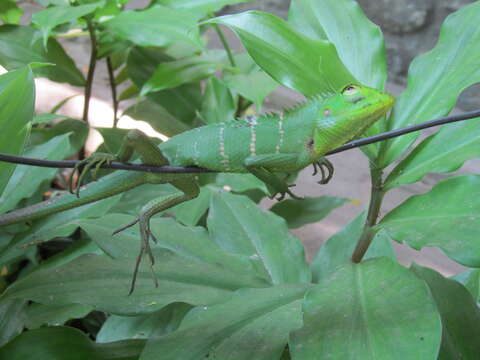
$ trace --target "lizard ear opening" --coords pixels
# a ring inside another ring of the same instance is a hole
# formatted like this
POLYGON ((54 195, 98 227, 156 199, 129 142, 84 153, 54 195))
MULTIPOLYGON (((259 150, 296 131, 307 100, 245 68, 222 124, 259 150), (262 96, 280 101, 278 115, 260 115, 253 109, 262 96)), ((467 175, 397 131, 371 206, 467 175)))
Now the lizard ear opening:
POLYGON ((351 95, 355 95, 359 90, 358 87, 352 84, 348 85, 340 92, 344 95, 348 95, 347 96, 351 95))

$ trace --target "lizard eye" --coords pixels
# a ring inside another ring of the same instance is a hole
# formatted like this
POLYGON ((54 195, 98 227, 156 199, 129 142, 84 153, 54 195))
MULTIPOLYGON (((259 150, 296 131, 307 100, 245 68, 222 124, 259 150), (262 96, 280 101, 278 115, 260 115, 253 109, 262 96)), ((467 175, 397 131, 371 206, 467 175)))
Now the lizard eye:
POLYGON ((340 92, 344 95, 353 95, 357 93, 358 92, 358 88, 356 86, 352 85, 349 85, 347 86, 340 92))

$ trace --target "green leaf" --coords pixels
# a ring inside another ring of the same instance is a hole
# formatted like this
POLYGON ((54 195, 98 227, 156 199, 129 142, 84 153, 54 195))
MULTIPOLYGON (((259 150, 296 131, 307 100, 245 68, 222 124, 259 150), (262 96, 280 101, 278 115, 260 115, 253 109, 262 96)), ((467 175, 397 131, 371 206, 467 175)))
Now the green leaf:
POLYGON ((7 342, 12 338, 17 335, 21 333, 24 327, 25 322, 27 318, 25 311, 26 306, 26 302, 17 300, 11 301, 2 300, 0 303, 0 347, 7 342))
POLYGON ((137 45, 142 46, 156 46, 163 47, 171 44, 176 41, 182 41, 187 42, 197 48, 203 48, 199 35, 196 18, 193 13, 180 9, 172 9, 165 7, 155 6, 148 9, 140 11, 124 11, 103 24, 110 33, 123 40, 128 40, 137 45))
POLYGON ((215 74, 219 67, 218 63, 214 61, 209 57, 205 56, 196 56, 173 61, 165 62, 157 66, 156 70, 150 79, 142 87, 140 95, 143 96, 151 92, 155 92, 169 88, 173 88, 186 83, 199 81, 215 74))
MULTIPOLYGON (((314 282, 320 282, 326 279, 340 267, 350 262, 356 245, 361 235, 366 218, 366 212, 363 212, 342 229, 327 240, 320 248, 310 265, 314 282)), ((364 258, 367 259, 384 256, 395 260, 395 255, 394 250, 388 238, 383 234, 377 234, 370 246, 364 258)))
POLYGON ((290 199, 279 202, 273 205, 270 209, 270 211, 285 219, 289 228, 298 228, 304 225, 317 222, 325 217, 336 208, 342 206, 349 199, 325 196, 304 199, 300 200, 294 200, 290 199))
POLYGON ((454 276, 453 279, 459 282, 467 288, 473 297, 478 302, 480 302, 480 269, 470 269, 454 276))
POLYGON ((179 120, 171 114, 161 105, 148 99, 142 101, 137 104, 133 105, 124 112, 124 114, 137 120, 146 121, 157 131, 166 136, 170 137, 191 129, 191 126, 179 120))
MULTIPOLYGON (((27 231, 17 234, 13 240, 4 248, 0 250, 0 264, 9 262, 24 255, 26 249, 21 246, 31 243, 46 241, 56 237, 62 237, 71 235, 78 228, 78 221, 84 218, 101 216, 107 212, 120 199, 120 195, 111 197, 75 208, 51 215, 45 218, 35 221, 31 227, 27 231)), ((65 197, 76 198, 75 194, 66 194, 65 197)), ((124 175, 121 172, 115 176, 124 175)), ((86 196, 85 191, 83 196, 86 196)))
POLYGON ((356 1, 350 0, 325 0, 321 1, 311 0, 293 0, 289 10, 289 22, 296 30, 313 39, 320 40, 327 40, 334 44, 340 58, 352 75, 364 85, 378 89, 383 89, 387 78, 386 57, 383 36, 379 27, 368 19, 356 1))
POLYGON ((176 219, 182 223, 186 225, 195 226, 205 214, 209 207, 210 201, 212 194, 212 190, 207 187, 201 187, 199 195, 195 198, 187 202, 182 203, 177 205, 174 208, 166 210, 168 211, 166 212, 174 214, 176 219))
POLYGON ((54 114, 50 113, 45 113, 41 114, 36 114, 33 119, 32 122, 32 124, 44 124, 48 123, 65 118, 65 116, 61 115, 54 114))
POLYGON ((65 52, 59 43, 53 38, 49 38, 46 50, 42 44, 40 31, 36 30, 31 27, 23 26, 4 25, 0 27, 0 47, 2 50, 0 53, 0 64, 8 70, 12 70, 21 67, 26 66, 33 62, 43 62, 56 64, 56 66, 37 67, 33 69, 35 75, 41 77, 46 77, 53 81, 60 82, 66 82, 75 86, 83 86, 85 82, 83 75, 76 67, 74 62, 65 52))
POLYGON ((79 330, 71 327, 65 327, 59 326, 53 327, 42 328, 25 332, 7 344, 0 348, 0 358, 7 358, 10 360, 23 360, 29 357, 30 359, 33 353, 36 360, 67 359, 72 360, 137 360, 145 344, 145 340, 128 340, 105 344, 97 344, 93 342, 83 333, 79 330))
POLYGON ((172 8, 184 9, 188 9, 197 14, 200 18, 210 14, 219 10, 228 5, 232 5, 242 3, 251 2, 255 0, 155 0, 155 3, 172 8))
POLYGON ((3 0, 0 4, 0 20, 4 22, 6 24, 18 24, 20 20, 23 13, 23 10, 17 6, 15 0, 3 0))
MULTIPOLYGON (((387 78, 386 54, 383 36, 379 27, 368 19, 356 1, 352 0, 325 0, 321 1, 311 0, 293 0, 289 10, 289 22, 296 30, 313 39, 327 40, 334 44, 341 60, 353 76, 362 84, 378 89, 383 89, 387 78)), ((367 135, 372 135, 385 130, 384 121, 378 121, 367 130, 367 135)), ((375 157, 379 144, 374 144, 362 148, 372 159, 375 157)))
POLYGON ((229 75, 225 77, 225 81, 229 88, 235 91, 240 95, 254 103, 259 113, 261 111, 263 102, 265 99, 279 84, 263 71, 255 71, 248 74, 229 75))
POLYGON ((104 5, 105 1, 100 1, 93 3, 84 5, 74 6, 63 5, 50 7, 46 9, 33 13, 32 18, 32 23, 38 26, 42 34, 44 47, 46 48, 48 39, 52 30, 57 26, 66 23, 72 22, 83 16, 87 15, 95 11, 99 7, 104 5))
MULTIPOLYGON (((183 226, 171 218, 159 218, 151 220, 151 229, 157 238, 159 247, 167 249, 184 258, 219 266, 234 272, 250 277, 252 283, 257 283, 260 277, 268 279, 267 274, 257 272, 255 264, 258 260, 250 259, 246 256, 226 252, 211 240, 204 228, 183 226)), ((138 230, 134 228, 128 229, 116 235, 113 242, 112 235, 113 231, 135 219, 131 216, 116 214, 109 214, 99 219, 91 220, 83 220, 80 225, 105 253, 114 258, 133 258, 137 256, 139 237, 138 230)))
POLYGON ((287 226, 283 219, 270 212, 264 212, 251 200, 244 196, 236 195, 225 192, 221 192, 213 195, 207 221, 209 230, 214 241, 221 247, 229 252, 246 255, 253 259, 260 259, 271 278, 272 284, 293 283, 305 283, 310 281, 311 275, 305 260, 304 248, 298 239, 289 234, 287 226))
POLYGON ((480 339, 480 310, 469 292, 460 284, 453 280, 447 279, 433 270, 413 264, 412 271, 421 279, 425 281, 428 285, 442 319, 443 329, 442 343, 438 359, 442 360, 453 359, 473 359, 480 354, 480 344, 477 339, 480 339))
POLYGON ((420 181, 423 177, 429 173, 442 173, 455 171, 461 167, 465 161, 480 157, 480 128, 479 119, 472 119, 465 122, 451 124, 442 128, 437 133, 430 136, 425 139, 404 159, 394 168, 385 181, 385 189, 388 190, 400 185, 408 184, 420 181))
MULTIPOLYGON (((469 86, 480 81, 480 63, 476 60, 480 59, 480 32, 476 24, 480 22, 480 2, 474 2, 473 4, 466 6, 449 16, 442 26, 438 43, 430 52, 419 56, 414 60, 409 68, 407 89, 399 96, 388 123, 388 129, 394 129, 416 124, 429 120, 447 115, 453 108, 458 97, 463 90, 469 86)), ((400 156, 413 142, 418 136, 418 132, 391 139, 382 144, 383 151, 379 165, 385 167, 400 156)))
POLYGON ((229 89, 222 80, 213 77, 208 79, 204 95, 204 98, 202 106, 201 117, 204 123, 209 124, 234 120, 235 116, 235 109, 236 111, 234 100, 232 94, 229 89))
POLYGON ((63 324, 69 320, 82 318, 84 317, 93 310, 91 306, 81 305, 83 304, 63 305, 59 306, 53 305, 47 305, 34 303, 26 308, 26 316, 27 320, 24 326, 30 329, 38 328, 44 325, 58 326, 63 324))
POLYGON ((333 44, 324 40, 314 40, 296 31, 287 23, 271 14, 255 11, 250 11, 239 14, 219 17, 209 20, 204 23, 216 23, 228 26, 237 33, 246 49, 258 65, 273 78, 281 84, 300 92, 307 96, 318 94, 334 92, 348 84, 357 82, 340 60, 333 44))
MULTIPOLYGON (((200 87, 200 82, 181 85, 178 87, 164 90, 159 93, 155 93, 147 95, 148 101, 154 102, 161 107, 161 112, 166 112, 171 116, 184 123, 191 127, 196 118, 196 114, 200 107, 203 96, 200 87)), ((142 48, 135 47, 130 51, 127 62, 127 67, 129 76, 137 87, 141 88, 145 83, 153 74, 158 64, 173 60, 158 49, 142 48)), ((153 123, 158 122, 153 115, 152 117, 153 123)))
POLYGON ((162 250, 155 247, 153 249, 156 260, 154 270, 158 279, 158 288, 154 285, 151 266, 145 260, 140 266, 135 289, 131 295, 127 297, 132 277, 135 259, 112 259, 104 255, 84 255, 64 265, 54 268, 36 271, 13 283, 4 294, 5 299, 27 299, 49 305, 83 304, 91 306, 99 310, 121 315, 133 315, 154 312, 173 302, 183 302, 194 305, 201 305, 217 303, 229 298, 234 290, 245 287, 263 287, 267 285, 264 280, 252 281, 252 277, 234 272, 219 265, 213 265, 183 258, 167 250, 162 250))
MULTIPOLYGON (((28 198, 34 194, 43 182, 52 179, 59 169, 53 168, 47 168, 22 165, 18 165, 15 169, 8 183, 5 188, 4 192, 0 197, 0 213, 4 213, 12 209, 23 199, 28 198)), ((54 138, 48 142, 34 147, 25 152, 26 157, 36 158, 50 160, 63 160, 70 151, 69 134, 65 134, 54 138)))
POLYGON ((225 190, 229 191, 240 192, 238 193, 245 192, 251 190, 260 190, 268 196, 269 192, 264 182, 263 182, 253 175, 251 174, 220 173, 216 177, 215 181, 217 185, 225 190))
POLYGON ((164 335, 177 329, 181 321, 185 315, 192 307, 182 303, 174 303, 158 311, 151 314, 137 316, 133 317, 131 316, 127 317, 123 316, 111 315, 105 322, 97 335, 96 340, 99 343, 103 343, 129 339, 148 339, 152 334, 164 335))
POLYGON ((88 134, 89 128, 85 122, 81 120, 71 118, 67 118, 49 126, 35 127, 32 128, 28 144, 28 146, 34 146, 42 144, 62 135, 67 134, 69 135, 70 146, 66 149, 64 158, 70 157, 76 154, 85 143, 88 134))
POLYGON ((144 184, 123 193, 121 199, 111 210, 112 213, 119 213, 128 214, 136 216, 140 213, 142 207, 154 198, 166 195, 178 191, 171 184, 144 184))
POLYGON ((196 360, 205 358, 220 359, 251 360, 271 360, 280 359, 287 342, 290 331, 301 327, 301 300, 307 288, 307 285, 282 285, 266 289, 243 289, 235 293, 230 299, 223 303, 211 306, 201 306, 190 311, 182 322, 178 330, 164 336, 150 338, 142 355, 142 360, 149 360, 158 359, 158 354, 162 353, 162 360, 196 360))
MULTIPOLYGON (((29 67, 9 72, 0 76, 0 153, 6 153, 14 155, 21 154, 29 132, 29 123, 33 118, 35 95, 35 89, 31 70, 29 67)), ((0 195, 4 190, 15 168, 15 164, 0 162, 0 195)))
POLYGON ((401 243, 403 242, 417 250, 426 246, 439 248, 455 261, 470 267, 480 267, 480 243, 474 240, 480 230, 480 176, 471 175, 456 177, 440 182, 428 193, 411 197, 387 214, 377 226, 377 229, 384 229, 391 238, 401 243))
POLYGON ((378 258, 355 264, 348 264, 340 268, 328 278, 307 292, 303 304, 304 324, 303 328, 291 334, 290 349, 293 359, 372 359, 384 360, 397 359, 436 359, 441 339, 442 324, 434 302, 426 285, 409 270, 387 258, 378 258))

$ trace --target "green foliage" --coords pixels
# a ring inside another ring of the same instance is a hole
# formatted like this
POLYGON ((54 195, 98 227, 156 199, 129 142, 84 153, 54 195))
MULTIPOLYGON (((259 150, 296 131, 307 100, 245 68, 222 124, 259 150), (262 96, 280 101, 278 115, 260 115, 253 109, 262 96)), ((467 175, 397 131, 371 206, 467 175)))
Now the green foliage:
MULTIPOLYGON (((391 189, 420 181, 430 172, 448 174, 460 168, 465 161, 479 157, 480 124, 476 120, 446 126, 409 149, 418 135, 407 135, 363 148, 372 166, 372 205, 322 245, 310 265, 306 262, 303 245, 288 230, 323 220, 334 208, 340 210, 346 199, 326 196, 302 200, 284 200, 263 211, 257 204, 269 194, 265 184, 251 175, 226 173, 199 175, 200 196, 151 219, 151 230, 158 241, 152 245, 159 287, 155 287, 149 263, 141 264, 135 291, 127 297, 139 243, 138 229, 132 227, 112 237, 112 231, 133 220, 144 204, 154 198, 177 191, 170 185, 144 185, 119 195, 22 224, 0 229, 0 359, 74 359, 271 360, 356 359, 475 359, 480 352, 480 291, 479 200, 480 179, 478 175, 458 176, 441 181, 424 194, 413 196, 380 217, 381 200, 391 189), (451 280, 433 270, 415 265, 407 269, 397 263, 391 239, 415 249, 438 247, 450 258, 471 268, 451 280)), ((8 72, 0 77, 0 152, 54 160, 67 159, 83 151, 89 124, 56 113, 34 114, 34 76, 82 87, 88 82, 63 48, 62 36, 91 36, 97 40, 98 62, 110 59, 119 96, 114 100, 130 117, 148 122, 154 129, 169 137, 202 125, 226 121, 261 110, 267 96, 281 84, 309 97, 331 93, 354 81, 383 90, 387 72, 383 35, 353 0, 292 0, 287 21, 260 11, 216 17, 214 12, 243 0, 155 0, 143 9, 123 10, 129 0, 37 0, 43 9, 33 14, 32 24, 18 25, 22 11, 13 0, 3 0, 0 7, 0 63, 8 72), (237 34, 246 51, 212 50, 209 41, 225 25, 237 34), (34 63, 53 64, 38 67, 34 63)), ((463 89, 480 81, 480 0, 447 17, 435 48, 411 62, 407 86, 389 116, 368 129, 368 135, 448 115, 463 89)), ((0 213, 28 205, 66 191, 65 174, 49 169, 0 163, 0 213)), ((98 151, 117 152, 127 130, 115 128, 98 128, 104 140, 98 151)))

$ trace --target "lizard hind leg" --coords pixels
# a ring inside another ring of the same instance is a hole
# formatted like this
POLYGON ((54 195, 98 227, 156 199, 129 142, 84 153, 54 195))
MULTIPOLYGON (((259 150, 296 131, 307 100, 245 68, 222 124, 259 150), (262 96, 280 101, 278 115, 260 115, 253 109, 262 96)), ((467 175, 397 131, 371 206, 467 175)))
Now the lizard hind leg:
POLYGON ((141 249, 136 259, 129 295, 134 291, 139 268, 143 255, 147 254, 150 262, 150 266, 153 276, 154 282, 156 287, 159 285, 153 269, 155 263, 155 259, 150 244, 150 240, 157 241, 150 228, 150 221, 151 217, 160 212, 168 209, 176 205, 194 198, 198 196, 199 192, 199 188, 194 179, 190 178, 178 179, 170 183, 181 191, 175 192, 152 200, 142 208, 138 218, 115 231, 113 234, 115 234, 139 223, 141 240, 141 249))

